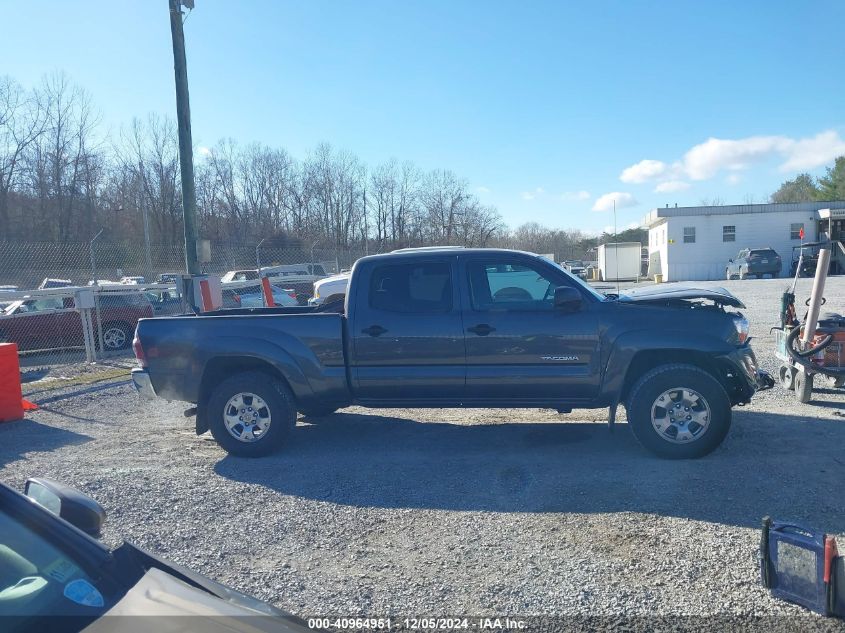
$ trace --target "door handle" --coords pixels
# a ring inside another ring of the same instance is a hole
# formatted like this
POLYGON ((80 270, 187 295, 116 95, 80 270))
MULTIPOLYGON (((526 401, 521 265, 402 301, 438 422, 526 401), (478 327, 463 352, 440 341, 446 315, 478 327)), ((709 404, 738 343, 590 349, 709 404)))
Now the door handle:
POLYGON ((388 330, 379 325, 372 325, 372 326, 362 329, 362 333, 366 334, 373 337, 376 337, 387 332, 388 330))
POLYGON ((487 324, 479 324, 472 327, 467 328, 467 331, 471 332, 480 336, 486 336, 497 329, 487 324))

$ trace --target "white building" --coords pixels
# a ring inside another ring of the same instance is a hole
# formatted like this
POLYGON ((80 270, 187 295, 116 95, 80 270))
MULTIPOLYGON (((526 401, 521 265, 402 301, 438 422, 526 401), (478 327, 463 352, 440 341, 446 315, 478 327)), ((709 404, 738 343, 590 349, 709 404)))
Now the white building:
POLYGON ((845 201, 820 202, 660 208, 651 211, 643 220, 642 225, 649 230, 649 275, 662 272, 664 281, 702 280, 724 279, 726 265, 729 259, 735 258, 741 249, 771 247, 780 254, 783 264, 781 275, 788 275, 794 247, 801 244, 800 229, 804 229, 804 243, 827 238, 829 226, 833 228, 833 239, 842 239, 844 219, 829 219, 829 214, 819 213, 820 209, 845 209, 845 201))

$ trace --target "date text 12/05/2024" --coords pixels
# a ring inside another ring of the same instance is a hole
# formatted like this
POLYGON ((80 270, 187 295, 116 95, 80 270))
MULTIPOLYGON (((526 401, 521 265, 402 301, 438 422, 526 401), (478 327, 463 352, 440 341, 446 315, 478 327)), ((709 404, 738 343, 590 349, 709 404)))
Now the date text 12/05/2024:
POLYGON ((450 630, 523 630, 527 628, 526 621, 507 617, 431 617, 385 618, 342 617, 327 618, 308 618, 307 623, 309 628, 332 630, 389 631, 393 629, 425 631, 450 630))

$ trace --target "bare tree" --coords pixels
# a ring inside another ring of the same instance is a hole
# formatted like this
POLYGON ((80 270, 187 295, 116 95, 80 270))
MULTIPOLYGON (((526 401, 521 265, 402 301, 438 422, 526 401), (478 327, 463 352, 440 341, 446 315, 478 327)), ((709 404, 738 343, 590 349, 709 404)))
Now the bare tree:
POLYGON ((4 239, 11 235, 10 210, 10 194, 19 184, 24 163, 25 153, 31 144, 40 137, 44 129, 44 111, 34 94, 26 92, 19 84, 9 77, 0 77, 0 239, 4 239))

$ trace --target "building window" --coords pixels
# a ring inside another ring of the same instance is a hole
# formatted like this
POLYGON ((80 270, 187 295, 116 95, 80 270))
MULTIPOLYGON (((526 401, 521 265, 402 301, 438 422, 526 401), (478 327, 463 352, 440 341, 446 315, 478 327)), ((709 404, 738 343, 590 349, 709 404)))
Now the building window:
POLYGON ((790 240, 797 240, 801 239, 801 232, 804 228, 804 223, 792 223, 790 226, 790 240))
POLYGON ((736 227, 733 225, 724 225, 723 228, 723 242, 736 242, 736 227))
POLYGON ((695 227, 684 227, 683 242, 686 243, 695 243, 696 239, 696 231, 695 227))

